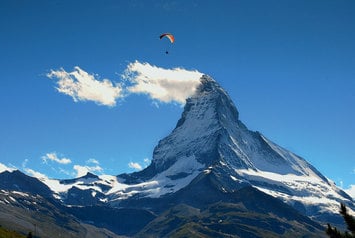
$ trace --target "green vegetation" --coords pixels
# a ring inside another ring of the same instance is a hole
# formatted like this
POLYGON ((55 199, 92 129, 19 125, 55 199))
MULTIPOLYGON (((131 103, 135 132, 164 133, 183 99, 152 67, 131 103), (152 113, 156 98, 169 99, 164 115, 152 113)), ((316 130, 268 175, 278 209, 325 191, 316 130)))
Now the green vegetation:
POLYGON ((255 237, 266 237, 270 238, 287 237, 327 237, 324 233, 319 235, 322 231, 316 227, 307 226, 295 220, 290 220, 285 217, 280 217, 273 214, 265 214, 247 209, 242 203, 237 203, 217 202, 204 209, 199 209, 183 204, 178 205, 168 210, 159 216, 149 224, 140 232, 136 236, 137 238, 158 237, 165 237, 174 238, 183 237, 196 238, 217 237, 226 238, 255 237))
POLYGON ((6 229, 1 226, 0 227, 0 238, 25 238, 27 237, 15 231, 11 231, 6 229))
POLYGON ((346 207, 344 204, 341 204, 340 213, 343 217, 347 225, 347 229, 351 232, 346 231, 343 233, 339 231, 336 227, 331 227, 330 223, 329 225, 328 223, 328 227, 326 231, 327 235, 332 238, 355 238, 355 218, 348 214, 346 207))

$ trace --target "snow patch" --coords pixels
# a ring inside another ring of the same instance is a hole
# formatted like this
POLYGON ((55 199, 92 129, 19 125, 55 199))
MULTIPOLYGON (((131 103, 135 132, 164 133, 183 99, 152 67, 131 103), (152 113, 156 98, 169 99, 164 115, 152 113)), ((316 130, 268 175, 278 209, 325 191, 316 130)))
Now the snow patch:
POLYGON ((188 185, 203 169, 204 165, 198 162, 195 158, 195 156, 186 156, 178 159, 171 167, 147 181, 138 184, 130 185, 123 184, 117 182, 113 188, 109 193, 117 195, 117 200, 126 199, 132 196, 139 194, 144 197, 157 198, 161 196, 169 193, 173 193, 188 185), (175 178, 175 176, 180 174, 182 175, 175 178))
POLYGON ((317 206, 321 208, 320 212, 326 212, 337 213, 339 209, 339 201, 345 201, 344 197, 340 195, 335 187, 331 187, 328 183, 317 176, 313 176, 290 174, 283 175, 266 171, 259 171, 244 169, 246 170, 236 170, 236 172, 255 187, 261 191, 274 197, 277 197, 291 205, 296 202, 300 202, 307 206, 317 206))
POLYGON ((12 195, 13 194, 19 195, 25 197, 29 197, 29 194, 22 192, 16 191, 12 191, 12 195))
POLYGON ((345 192, 353 198, 354 201, 355 199, 355 185, 350 185, 349 188, 344 190, 345 192))
POLYGON ((0 173, 2 173, 6 171, 11 172, 15 171, 16 169, 8 167, 5 165, 1 163, 0 164, 0 173))

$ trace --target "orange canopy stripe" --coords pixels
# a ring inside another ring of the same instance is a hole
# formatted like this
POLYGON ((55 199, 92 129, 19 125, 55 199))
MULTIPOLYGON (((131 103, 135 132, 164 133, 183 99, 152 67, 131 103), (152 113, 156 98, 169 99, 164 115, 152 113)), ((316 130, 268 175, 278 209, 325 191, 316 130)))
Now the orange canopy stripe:
POLYGON ((175 40, 174 36, 170 33, 165 33, 161 35, 160 34, 160 39, 164 38, 162 37, 167 37, 170 41, 172 44, 175 40))

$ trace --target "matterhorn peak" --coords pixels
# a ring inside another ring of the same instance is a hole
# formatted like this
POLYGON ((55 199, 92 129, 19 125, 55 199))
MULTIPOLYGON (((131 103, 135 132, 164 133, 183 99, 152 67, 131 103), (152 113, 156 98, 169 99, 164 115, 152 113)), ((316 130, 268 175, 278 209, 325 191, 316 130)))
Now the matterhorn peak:
MULTIPOLYGON (((208 75, 203 75, 200 80, 202 82, 196 90, 195 94, 186 100, 186 103, 182 117, 178 122, 177 127, 181 125, 186 120, 185 115, 190 114, 194 111, 199 113, 197 116, 201 119, 203 115, 206 115, 204 110, 212 109, 213 113, 211 116, 217 116, 216 120, 222 119, 221 117, 229 116, 228 120, 234 121, 238 120, 238 112, 233 103, 228 95, 218 83, 208 75), (209 106, 205 108, 203 105, 209 106)), ((192 117, 197 115, 189 115, 192 117)))
POLYGON ((204 74, 201 78, 201 83, 191 97, 187 99, 182 115, 172 133, 160 141, 154 150, 152 164, 148 168, 150 172, 153 168, 154 173, 159 173, 167 169, 179 161, 189 160, 193 159, 206 168, 213 164, 222 163, 229 169, 235 170, 242 169, 257 171, 259 170, 284 174, 292 173, 297 174, 320 174, 312 169, 310 169, 307 162, 287 151, 275 145, 258 132, 250 131, 239 119, 239 113, 229 96, 225 91, 214 79, 204 74))
POLYGON ((232 192, 247 186, 252 186, 270 195, 277 197, 294 206, 303 213, 310 215, 309 210, 316 217, 321 217, 325 211, 336 213, 339 201, 348 204, 351 198, 339 189, 304 159, 272 142, 259 132, 249 130, 239 119, 239 112, 225 90, 210 76, 204 75, 200 79, 201 83, 196 89, 193 95, 187 99, 183 112, 174 130, 167 136, 161 140, 155 148, 151 165, 139 172, 119 176, 125 184, 130 184, 128 190, 131 195, 132 189, 137 193, 149 197, 158 197, 168 194, 172 194, 206 176, 213 180, 213 184, 225 192, 232 192), (315 201, 314 197, 324 197, 321 203, 315 201))
POLYGON ((193 156, 198 162, 207 166, 211 162, 212 156, 205 156, 216 154, 218 149, 218 142, 224 130, 232 123, 238 127, 245 128, 238 120, 238 112, 227 93, 223 90, 217 82, 209 76, 203 75, 201 78, 201 83, 197 88, 195 92, 191 97, 187 99, 182 115, 175 128, 169 136, 160 141, 154 151, 152 165, 158 171, 164 170, 179 160, 193 156))

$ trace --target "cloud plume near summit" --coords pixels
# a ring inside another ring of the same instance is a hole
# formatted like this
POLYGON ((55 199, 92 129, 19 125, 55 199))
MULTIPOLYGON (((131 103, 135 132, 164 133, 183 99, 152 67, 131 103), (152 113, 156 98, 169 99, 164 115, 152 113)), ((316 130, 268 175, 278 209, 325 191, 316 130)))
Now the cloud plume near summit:
POLYGON ((197 87, 200 83, 200 79, 203 74, 195 70, 188 70, 181 68, 166 69, 152 65, 148 63, 143 63, 137 61, 129 63, 121 76, 120 82, 114 82, 109 79, 100 80, 97 74, 91 74, 76 66, 72 72, 68 72, 63 69, 57 70, 53 70, 45 76, 52 79, 56 79, 57 87, 57 91, 64 94, 72 97, 75 102, 82 101, 92 101, 99 105, 110 106, 115 106, 118 100, 126 97, 131 94, 145 94, 152 100, 165 103, 169 103, 173 102, 184 105, 187 98, 193 95, 197 87))
POLYGON ((200 83, 201 73, 197 71, 191 71, 180 68, 166 69, 145 63, 141 63, 137 61, 133 63, 130 63, 125 71, 124 78, 129 80, 133 85, 127 88, 130 93, 138 93, 147 94, 152 99, 167 103, 172 102, 176 102, 181 104, 185 104, 185 100, 193 94, 200 83))

